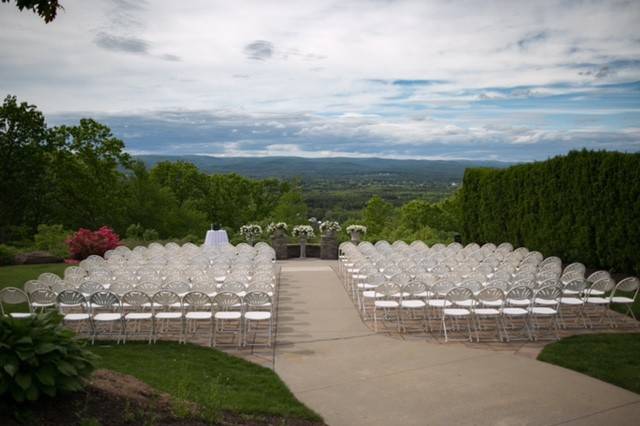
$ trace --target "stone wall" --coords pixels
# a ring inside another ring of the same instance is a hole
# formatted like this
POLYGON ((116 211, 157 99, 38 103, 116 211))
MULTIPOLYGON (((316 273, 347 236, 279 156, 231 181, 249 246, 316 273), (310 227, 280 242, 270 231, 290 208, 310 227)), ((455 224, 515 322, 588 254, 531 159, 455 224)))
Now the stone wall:
POLYGON ((277 236, 273 236, 271 240, 272 241, 271 245, 274 249, 276 253, 276 260, 284 260, 289 258, 288 253, 287 247, 288 243, 288 237, 285 235, 281 235, 277 236))
POLYGON ((335 235, 331 236, 323 235, 321 239, 321 243, 320 258, 323 259, 338 259, 338 243, 337 239, 335 235))

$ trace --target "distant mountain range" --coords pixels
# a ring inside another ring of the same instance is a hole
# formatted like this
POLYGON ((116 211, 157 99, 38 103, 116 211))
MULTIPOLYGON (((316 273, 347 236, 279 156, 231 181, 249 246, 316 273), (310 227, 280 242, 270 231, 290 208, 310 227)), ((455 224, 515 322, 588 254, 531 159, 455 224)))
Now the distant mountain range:
POLYGON ((274 178, 287 179, 299 177, 304 181, 366 181, 392 182, 396 181, 429 182, 460 182, 467 167, 482 167, 503 168, 514 164, 497 161, 449 160, 401 160, 374 158, 312 158, 290 157, 217 157, 193 155, 183 156, 141 155, 136 157, 149 167, 163 161, 184 161, 193 163, 205 173, 234 173, 253 178, 274 178))

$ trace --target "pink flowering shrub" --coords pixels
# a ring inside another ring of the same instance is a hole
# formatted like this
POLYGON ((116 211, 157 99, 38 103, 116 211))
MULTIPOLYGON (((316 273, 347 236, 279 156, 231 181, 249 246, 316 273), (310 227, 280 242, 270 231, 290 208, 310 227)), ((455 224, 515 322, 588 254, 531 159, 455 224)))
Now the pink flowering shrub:
POLYGON ((88 229, 81 228, 65 241, 73 258, 79 260, 84 259, 91 255, 98 255, 103 256, 106 251, 113 249, 120 245, 119 236, 109 227, 104 226, 95 232, 88 229))

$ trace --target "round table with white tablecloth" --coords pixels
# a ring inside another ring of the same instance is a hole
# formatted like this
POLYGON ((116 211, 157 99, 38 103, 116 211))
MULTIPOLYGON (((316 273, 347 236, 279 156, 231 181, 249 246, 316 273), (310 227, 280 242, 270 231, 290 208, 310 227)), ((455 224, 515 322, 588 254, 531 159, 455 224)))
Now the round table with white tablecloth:
POLYGON ((229 243, 227 232, 224 230, 209 230, 206 234, 204 245, 207 246, 214 246, 225 245, 229 243))

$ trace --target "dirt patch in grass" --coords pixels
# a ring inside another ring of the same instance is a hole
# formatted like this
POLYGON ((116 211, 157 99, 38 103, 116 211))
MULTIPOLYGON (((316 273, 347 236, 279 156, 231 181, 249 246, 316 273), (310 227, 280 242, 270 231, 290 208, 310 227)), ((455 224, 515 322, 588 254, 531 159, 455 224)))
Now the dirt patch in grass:
POLYGON ((44 399, 22 411, 17 419, 7 409, 0 412, 0 424, 8 426, 23 425, 57 426, 62 425, 95 426, 146 425, 164 426, 235 425, 263 426, 268 425, 316 426, 324 424, 300 419, 290 419, 273 416, 265 417, 247 416, 229 412, 218 413, 215 418, 205 418, 196 404, 188 401, 177 401, 167 394, 160 392, 132 376, 108 370, 97 370, 93 375, 87 387, 81 392, 69 394, 52 399, 44 399))

